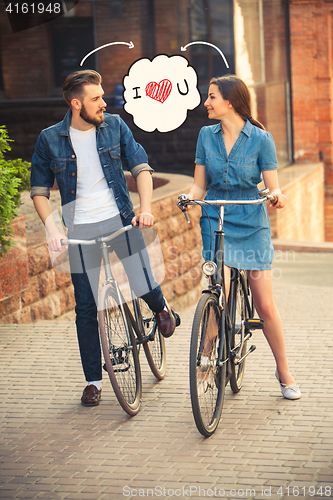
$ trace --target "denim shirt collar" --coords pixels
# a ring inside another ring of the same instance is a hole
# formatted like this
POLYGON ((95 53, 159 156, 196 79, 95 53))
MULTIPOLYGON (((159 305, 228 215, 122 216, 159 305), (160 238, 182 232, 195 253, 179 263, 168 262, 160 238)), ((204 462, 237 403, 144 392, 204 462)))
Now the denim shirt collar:
MULTIPOLYGON (((59 131, 59 135, 65 136, 69 136, 69 131, 72 119, 72 113, 71 109, 69 109, 64 118, 62 122, 62 124, 59 131)), ((103 123, 97 126, 96 129, 107 127, 109 125, 105 122, 103 122, 103 123)))
MULTIPOLYGON (((250 137, 251 135, 253 125, 251 124, 249 120, 246 120, 246 122, 241 132, 250 137)), ((215 133, 215 134, 221 131, 222 133, 222 126, 221 122, 220 122, 213 126, 213 133, 215 133)))

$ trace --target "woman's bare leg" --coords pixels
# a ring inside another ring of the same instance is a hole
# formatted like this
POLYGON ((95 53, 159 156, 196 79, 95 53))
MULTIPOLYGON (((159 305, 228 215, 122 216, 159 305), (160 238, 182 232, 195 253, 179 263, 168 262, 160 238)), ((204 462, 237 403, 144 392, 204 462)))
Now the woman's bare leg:
POLYGON ((264 271, 248 271, 248 279, 252 293, 255 307, 258 313, 259 317, 263 319, 265 324, 264 331, 265 336, 270 346, 275 359, 280 380, 284 384, 296 384, 290 372, 287 361, 285 343, 281 319, 273 298, 272 274, 269 269, 264 271))

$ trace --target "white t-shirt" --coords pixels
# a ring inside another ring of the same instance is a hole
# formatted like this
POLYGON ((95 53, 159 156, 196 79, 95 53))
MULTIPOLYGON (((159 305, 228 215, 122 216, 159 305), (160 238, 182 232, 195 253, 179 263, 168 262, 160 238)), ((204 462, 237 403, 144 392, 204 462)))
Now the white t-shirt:
POLYGON ((109 188, 104 175, 97 150, 96 139, 96 127, 94 126, 86 131, 78 130, 70 127, 70 135, 72 143, 77 159, 77 189, 75 207, 74 224, 84 224, 98 222, 114 217, 119 214, 113 191, 109 188))

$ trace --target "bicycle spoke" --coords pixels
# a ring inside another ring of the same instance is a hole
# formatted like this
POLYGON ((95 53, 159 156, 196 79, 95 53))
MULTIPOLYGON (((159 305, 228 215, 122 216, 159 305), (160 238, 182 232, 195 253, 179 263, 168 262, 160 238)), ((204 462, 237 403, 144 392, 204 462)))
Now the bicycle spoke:
MULTIPOLYGON (((244 342, 244 327, 242 323, 246 317, 244 293, 239 278, 234 284, 231 298, 232 302, 231 314, 232 316, 232 328, 230 342, 230 346, 234 356, 241 358, 247 351, 247 342, 244 342)), ((231 363, 231 372, 230 385, 233 392, 236 393, 241 390, 245 367, 246 358, 238 364, 231 363)))
MULTIPOLYGON (((226 367, 225 363, 222 367, 218 366, 220 343, 219 335, 220 321, 220 314, 218 302, 216 298, 209 294, 205 294, 201 299, 198 305, 193 324, 191 343, 190 360, 190 383, 192 407, 195 420, 198 429, 203 435, 208 436, 214 432, 218 424, 222 409, 225 385, 226 367)), ((223 355, 225 355, 225 343, 223 346, 223 355)))
POLYGON ((143 299, 138 299, 138 303, 140 308, 142 319, 144 334, 149 340, 145 343, 143 345, 147 360, 151 370, 154 375, 158 380, 162 380, 164 378, 166 371, 166 355, 165 342, 164 338, 158 330, 154 315, 147 304, 143 299))
POLYGON ((136 378, 134 362, 131 352, 132 346, 129 348, 126 330, 120 308, 113 305, 110 297, 107 298, 105 321, 105 328, 107 332, 109 347, 110 358, 119 387, 126 400, 130 403, 134 402, 136 394, 136 378))
MULTIPOLYGON (((132 333, 122 310, 116 301, 114 292, 111 286, 104 294, 104 309, 99 313, 100 317, 101 339, 105 362, 115 393, 124 410, 131 414, 135 414, 138 410, 140 405, 141 391, 141 375, 136 344, 132 333)), ((126 306, 124 303, 124 311, 126 306)))

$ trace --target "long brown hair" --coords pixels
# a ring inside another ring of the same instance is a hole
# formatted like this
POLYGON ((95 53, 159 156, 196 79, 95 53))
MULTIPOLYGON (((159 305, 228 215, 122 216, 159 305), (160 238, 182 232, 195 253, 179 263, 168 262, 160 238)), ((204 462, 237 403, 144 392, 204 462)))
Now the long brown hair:
POLYGON ((210 80, 210 85, 213 84, 217 85, 220 92, 224 100, 228 100, 232 105, 235 111, 245 121, 249 119, 250 123, 261 129, 265 130, 265 127, 251 116, 251 99, 249 90, 245 82, 235 75, 225 75, 220 77, 215 77, 210 80))

